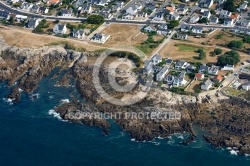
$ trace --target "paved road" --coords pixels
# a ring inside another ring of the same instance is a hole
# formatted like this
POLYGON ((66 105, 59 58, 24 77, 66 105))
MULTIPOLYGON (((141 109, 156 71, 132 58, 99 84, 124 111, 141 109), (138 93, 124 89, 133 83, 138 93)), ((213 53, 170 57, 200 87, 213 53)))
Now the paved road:
MULTIPOLYGON (((14 8, 11 7, 5 4, 1 1, 0 2, 0 9, 2 9, 11 13, 16 14, 23 15, 34 18, 44 18, 49 20, 53 20, 70 21, 86 21, 87 19, 88 18, 80 17, 65 17, 49 16, 32 13, 25 11, 14 8)), ((105 19, 105 22, 110 23, 121 23, 136 24, 140 24, 144 25, 147 24, 162 25, 160 24, 165 23, 165 21, 159 21, 141 20, 143 21, 137 20, 119 20, 115 18, 111 18, 113 19, 105 19)))

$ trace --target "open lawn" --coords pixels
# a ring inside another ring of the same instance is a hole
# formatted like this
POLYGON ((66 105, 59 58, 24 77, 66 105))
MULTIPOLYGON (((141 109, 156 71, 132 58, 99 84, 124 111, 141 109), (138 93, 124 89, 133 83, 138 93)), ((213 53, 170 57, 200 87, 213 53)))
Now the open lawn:
POLYGON ((193 81, 191 85, 185 90, 188 92, 195 92, 201 89, 201 85, 199 84, 203 81, 195 80, 197 81, 193 81))
POLYGON ((227 88, 224 90, 225 92, 226 93, 233 96, 238 96, 246 92, 243 90, 239 90, 232 88, 228 87, 230 88, 227 88))
POLYGON ((215 49, 212 47, 206 47, 202 45, 192 44, 188 44, 184 42, 176 41, 172 41, 168 43, 160 52, 161 55, 166 58, 170 58, 174 60, 185 60, 191 62, 197 62, 206 63, 210 62, 213 63, 217 62, 217 57, 213 57, 209 55, 209 52, 213 51, 215 49), (204 50, 204 51, 206 54, 206 59, 200 60, 197 59, 198 55, 199 54, 195 51, 200 48, 204 50))
POLYGON ((102 45, 106 47, 125 46, 136 46, 143 42, 147 39, 147 35, 140 32, 140 27, 136 25, 132 25, 116 24, 111 24, 100 33, 110 35, 110 38, 102 45))

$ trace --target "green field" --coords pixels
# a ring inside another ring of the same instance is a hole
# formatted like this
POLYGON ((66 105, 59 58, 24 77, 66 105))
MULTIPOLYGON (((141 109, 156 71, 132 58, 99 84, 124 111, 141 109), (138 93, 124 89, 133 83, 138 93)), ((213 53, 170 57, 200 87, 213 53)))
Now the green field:
MULTIPOLYGON (((202 47, 192 46, 194 45, 181 44, 177 44, 176 47, 178 47, 179 51, 183 51, 194 52, 198 50, 196 49, 204 49, 202 47)), ((205 49, 204 50, 205 52, 205 49)))

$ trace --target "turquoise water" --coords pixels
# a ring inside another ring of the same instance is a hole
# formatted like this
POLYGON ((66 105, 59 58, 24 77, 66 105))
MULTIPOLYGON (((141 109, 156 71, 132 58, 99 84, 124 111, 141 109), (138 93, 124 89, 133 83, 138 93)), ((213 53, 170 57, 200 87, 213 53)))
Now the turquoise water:
POLYGON ((187 166, 200 165, 238 165, 245 166, 250 165, 250 161, 249 157, 232 155, 226 150, 220 149, 215 149, 199 138, 192 144, 188 146, 178 145, 181 140, 181 135, 176 135, 168 139, 157 139, 151 142, 133 142, 129 136, 128 133, 121 131, 120 127, 112 123, 110 135, 104 137, 98 128, 64 122, 47 113, 63 99, 70 99, 70 94, 77 93, 74 87, 69 88, 55 87, 53 86, 56 80, 50 81, 46 77, 41 83, 38 89, 34 93, 39 93, 39 98, 31 101, 29 95, 22 94, 22 101, 16 105, 11 105, 2 99, 7 95, 10 90, 4 87, 4 83, 0 84, 0 161, 0 165, 47 165, 134 165, 183 165, 187 166))

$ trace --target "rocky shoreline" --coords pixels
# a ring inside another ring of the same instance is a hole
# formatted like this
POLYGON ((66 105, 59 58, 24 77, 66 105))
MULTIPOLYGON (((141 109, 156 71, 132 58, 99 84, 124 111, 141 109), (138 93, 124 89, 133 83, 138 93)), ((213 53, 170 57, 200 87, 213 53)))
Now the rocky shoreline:
MULTIPOLYGON (((97 53, 82 52, 78 52, 71 50, 65 50, 62 46, 46 47, 37 49, 27 48, 20 48, 13 46, 8 46, 0 36, 0 82, 7 81, 7 85, 13 85, 10 94, 5 97, 9 98, 16 104, 21 101, 21 97, 20 90, 30 94, 38 87, 39 82, 57 68, 59 69, 52 78, 56 78, 62 71, 66 71, 64 75, 56 84, 56 86, 70 86, 71 82, 75 82, 75 86, 86 102, 81 102, 73 97, 71 103, 65 103, 56 107, 55 110, 64 119, 72 122, 85 124, 91 126, 96 126, 102 129, 104 134, 108 134, 110 125, 106 117, 96 118, 93 116, 81 116, 82 114, 93 113, 100 115, 105 114, 113 115, 119 111, 119 117, 110 117, 120 125, 122 129, 130 133, 131 137, 138 141, 151 140, 157 137, 161 137, 166 138, 175 133, 181 133, 186 132, 190 135, 188 139, 183 141, 182 144, 189 144, 195 140, 195 132, 193 131, 192 124, 196 124, 204 130, 209 131, 210 134, 202 136, 204 139, 216 147, 236 147, 240 154, 250 154, 250 103, 245 100, 232 98, 221 100, 215 103, 193 101, 193 99, 182 101, 169 102, 167 98, 163 95, 163 90, 157 89, 150 90, 146 97, 139 102, 135 104, 127 106, 120 106, 111 104, 101 97, 94 86, 92 80, 94 67, 92 62, 87 60, 98 55, 97 53), (157 112, 164 113, 168 113, 169 111, 181 114, 181 119, 170 119, 164 120, 141 118, 134 118, 126 115, 129 113, 134 112, 143 112, 152 113, 157 112)), ((106 67, 103 64, 99 74, 102 86, 110 95, 119 98, 123 97, 124 93, 115 91, 109 84, 106 67)), ((130 92, 126 95, 132 95, 143 89, 142 85, 139 84, 130 92)), ((117 77, 116 81, 122 84, 127 82, 127 78, 117 77)), ((216 96, 211 97, 216 98, 216 96)))

